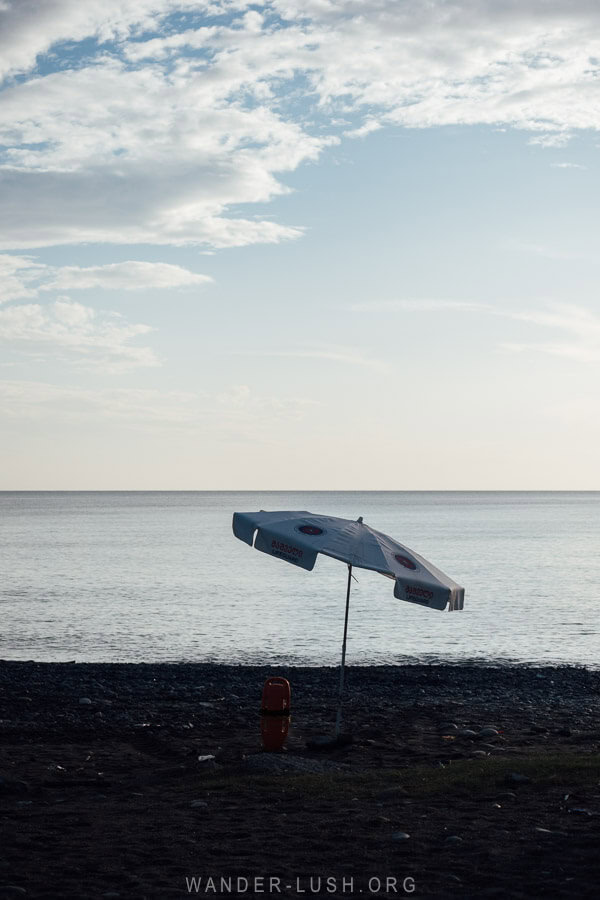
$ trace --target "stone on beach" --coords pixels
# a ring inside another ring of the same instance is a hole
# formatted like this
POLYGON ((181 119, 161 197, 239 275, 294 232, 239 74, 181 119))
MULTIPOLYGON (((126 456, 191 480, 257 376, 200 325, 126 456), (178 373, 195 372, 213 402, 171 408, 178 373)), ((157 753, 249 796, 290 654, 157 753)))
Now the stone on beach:
POLYGON ((486 726, 479 731, 479 736, 483 738, 487 738, 494 737, 500 735, 497 729, 491 726, 486 726))

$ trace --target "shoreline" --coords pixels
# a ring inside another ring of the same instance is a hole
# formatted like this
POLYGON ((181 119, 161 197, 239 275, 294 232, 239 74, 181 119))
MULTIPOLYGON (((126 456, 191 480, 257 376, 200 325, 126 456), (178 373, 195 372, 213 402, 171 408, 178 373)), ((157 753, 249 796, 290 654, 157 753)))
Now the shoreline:
MULTIPOLYGON (((225 669, 259 669, 279 667, 296 670, 318 670, 339 669, 339 660, 313 662, 302 658, 278 657, 226 661, 209 657, 200 659, 178 658, 136 659, 131 658, 98 660, 81 658, 61 659, 35 658, 25 655, 19 658, 0 656, 0 665, 24 664, 50 666, 72 665, 105 667, 116 666, 219 667, 225 669)), ((412 668, 421 667, 429 669, 437 667, 450 668, 560 670, 583 670, 600 673, 600 658, 596 666, 587 662, 552 660, 531 660, 506 657, 476 657, 462 656, 453 658, 433 655, 397 657, 395 661, 349 662, 345 666, 356 670, 412 668)))

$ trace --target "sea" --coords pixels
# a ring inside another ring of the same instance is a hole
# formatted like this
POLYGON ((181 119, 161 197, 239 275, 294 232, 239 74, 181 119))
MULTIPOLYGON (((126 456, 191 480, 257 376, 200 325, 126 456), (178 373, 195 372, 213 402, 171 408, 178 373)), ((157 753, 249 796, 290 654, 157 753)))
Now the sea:
POLYGON ((224 663, 338 665, 343 633, 347 572, 345 564, 320 556, 312 573, 261 553, 234 538, 230 525, 234 511, 299 510, 363 520, 425 557, 466 589, 464 610, 450 613, 431 610, 393 598, 393 581, 366 570, 355 570, 349 613, 347 660, 348 665, 451 662, 571 664, 600 668, 600 492, 8 492, 0 493, 0 659, 37 661, 218 662, 224 663))

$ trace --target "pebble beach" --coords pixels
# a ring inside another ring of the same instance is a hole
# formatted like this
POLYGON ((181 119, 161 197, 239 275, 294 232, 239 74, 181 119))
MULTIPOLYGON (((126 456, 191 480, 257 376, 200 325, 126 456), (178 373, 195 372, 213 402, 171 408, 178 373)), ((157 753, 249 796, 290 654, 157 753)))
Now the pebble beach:
POLYGON ((0 792, 1 802, 0 897, 67 898, 165 898, 189 896, 330 896, 593 897, 600 878, 600 672, 583 668, 458 665, 424 665, 348 668, 343 743, 320 747, 318 737, 333 733, 338 672, 337 668, 278 668, 190 664, 113 664, 0 662, 0 792), (265 678, 276 674, 288 678, 292 687, 292 721, 286 747, 281 753, 264 753, 260 741, 260 693, 265 678))

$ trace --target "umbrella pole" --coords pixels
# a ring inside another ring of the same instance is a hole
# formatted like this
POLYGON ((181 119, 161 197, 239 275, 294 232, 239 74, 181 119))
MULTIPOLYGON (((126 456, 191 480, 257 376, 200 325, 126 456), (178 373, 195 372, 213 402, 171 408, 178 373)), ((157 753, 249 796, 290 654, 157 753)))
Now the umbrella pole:
POLYGON ((336 718, 335 734, 337 738, 341 733, 342 714, 342 708, 344 685, 346 648, 347 632, 349 609, 349 604, 352 573, 352 565, 348 565, 348 576, 345 615, 342 654, 340 670, 340 680, 338 706, 336 718))

